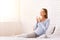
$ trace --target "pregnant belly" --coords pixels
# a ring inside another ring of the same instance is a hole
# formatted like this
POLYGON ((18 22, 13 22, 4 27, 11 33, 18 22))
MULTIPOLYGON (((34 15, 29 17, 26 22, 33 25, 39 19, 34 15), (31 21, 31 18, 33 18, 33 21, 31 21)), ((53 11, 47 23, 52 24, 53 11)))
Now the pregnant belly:
POLYGON ((45 33, 45 32, 42 27, 43 26, 39 26, 36 30, 33 31, 38 35, 41 35, 45 33))

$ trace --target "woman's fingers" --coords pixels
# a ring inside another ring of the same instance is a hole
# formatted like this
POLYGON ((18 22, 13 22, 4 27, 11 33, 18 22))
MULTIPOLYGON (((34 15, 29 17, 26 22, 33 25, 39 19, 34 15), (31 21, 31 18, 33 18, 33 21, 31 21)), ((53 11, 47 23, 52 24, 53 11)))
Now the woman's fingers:
POLYGON ((36 17, 36 21, 39 22, 40 22, 40 17, 36 17))

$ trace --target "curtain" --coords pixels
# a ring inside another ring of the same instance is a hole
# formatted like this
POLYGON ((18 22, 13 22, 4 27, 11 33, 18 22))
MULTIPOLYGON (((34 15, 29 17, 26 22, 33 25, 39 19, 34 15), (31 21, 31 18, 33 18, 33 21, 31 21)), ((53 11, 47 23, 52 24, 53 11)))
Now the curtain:
POLYGON ((0 22, 8 22, 15 21, 19 21, 19 0, 0 0, 0 22))

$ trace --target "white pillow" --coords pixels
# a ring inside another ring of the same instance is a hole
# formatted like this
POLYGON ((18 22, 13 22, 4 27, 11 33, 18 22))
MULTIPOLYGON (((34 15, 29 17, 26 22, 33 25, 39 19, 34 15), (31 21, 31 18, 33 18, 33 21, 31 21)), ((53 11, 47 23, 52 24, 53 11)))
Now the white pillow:
POLYGON ((50 34, 53 32, 55 26, 50 24, 50 25, 47 30, 46 33, 39 37, 39 38, 44 37, 42 38, 47 38, 53 35, 50 34))
POLYGON ((53 31, 55 26, 54 25, 50 25, 47 30, 46 33, 46 35, 50 35, 53 31))

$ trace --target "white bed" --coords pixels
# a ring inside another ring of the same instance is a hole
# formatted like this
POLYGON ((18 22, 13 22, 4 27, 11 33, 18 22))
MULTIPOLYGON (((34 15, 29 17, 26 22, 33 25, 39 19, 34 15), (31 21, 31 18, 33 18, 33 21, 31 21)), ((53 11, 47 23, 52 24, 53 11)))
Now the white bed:
POLYGON ((36 38, 26 38, 15 36, 0 36, 0 40, 60 40, 60 36, 55 34, 48 36, 48 38, 44 38, 44 36, 43 36, 36 38))
POLYGON ((0 37, 0 40, 60 40, 60 37, 58 36, 52 36, 49 38, 40 37, 38 38, 25 38, 13 36, 11 37, 0 37))

